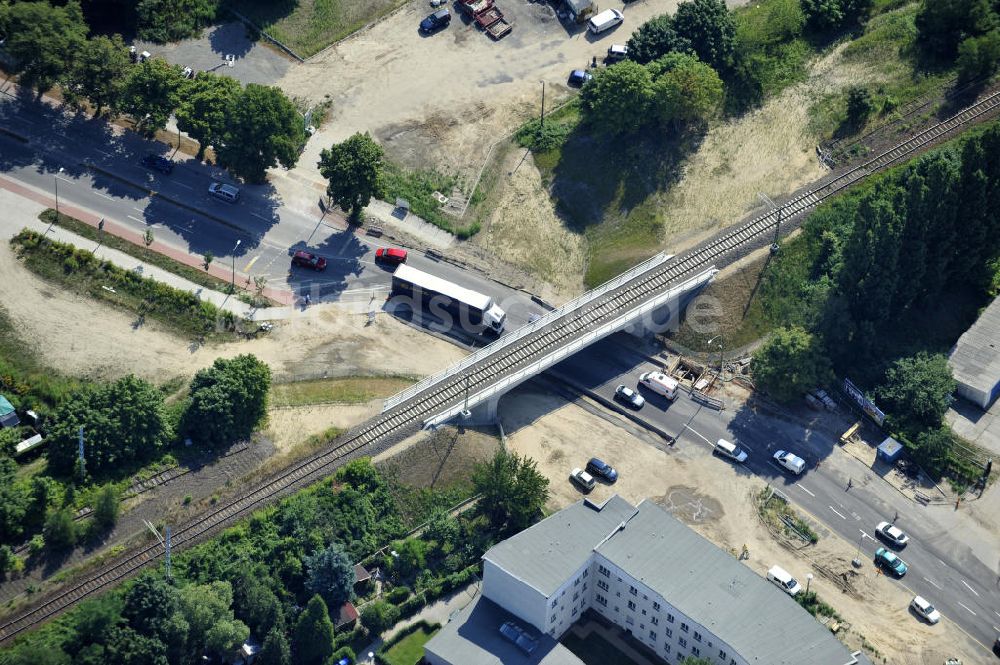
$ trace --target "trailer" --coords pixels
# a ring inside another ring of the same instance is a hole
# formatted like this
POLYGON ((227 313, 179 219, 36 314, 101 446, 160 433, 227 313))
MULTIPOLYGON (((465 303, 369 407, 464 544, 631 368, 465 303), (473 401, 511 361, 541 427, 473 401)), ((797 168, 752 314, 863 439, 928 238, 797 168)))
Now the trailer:
POLYGON ((412 298, 411 307, 417 308, 425 306, 432 316, 475 333, 501 334, 505 324, 506 314, 491 297, 441 278, 403 264, 395 270, 392 280, 392 294, 412 298))
POLYGON ((489 35, 492 39, 497 40, 511 32, 512 26, 504 17, 502 11, 494 4, 494 0, 460 0, 459 7, 477 26, 489 35))

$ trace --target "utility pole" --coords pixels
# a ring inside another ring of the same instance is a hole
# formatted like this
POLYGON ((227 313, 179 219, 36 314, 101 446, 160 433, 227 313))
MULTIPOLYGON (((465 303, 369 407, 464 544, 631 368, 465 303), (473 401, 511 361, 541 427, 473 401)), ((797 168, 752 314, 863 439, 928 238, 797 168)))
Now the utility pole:
POLYGON ((542 88, 541 113, 540 118, 540 127, 544 128, 545 103, 545 82, 541 80, 542 88))
POLYGON ((156 527, 152 523, 147 520, 142 520, 148 529, 155 535, 157 539, 165 548, 165 572, 167 580, 171 579, 171 530, 169 526, 165 526, 165 539, 160 534, 156 527))
POLYGON ((779 207, 772 199, 762 192, 758 192, 758 196, 773 209, 776 209, 777 215, 774 239, 770 249, 771 253, 775 253, 779 250, 780 227, 781 220, 783 213, 783 206, 779 207))
POLYGON ((58 221, 59 217, 59 213, 58 178, 59 174, 64 173, 64 168, 60 167, 58 171, 54 176, 55 200, 55 217, 46 230, 43 236, 47 235, 54 223, 58 221))
POLYGON ((470 383, 471 378, 471 374, 467 375, 465 385, 464 406, 461 416, 467 420, 471 415, 468 406, 470 383))
POLYGON ((232 251, 232 290, 235 295, 235 254, 237 250, 241 243, 241 239, 238 239, 232 251))
POLYGON ((84 444, 84 427, 80 425, 78 432, 78 451, 79 471, 81 482, 85 476, 85 467, 84 444))

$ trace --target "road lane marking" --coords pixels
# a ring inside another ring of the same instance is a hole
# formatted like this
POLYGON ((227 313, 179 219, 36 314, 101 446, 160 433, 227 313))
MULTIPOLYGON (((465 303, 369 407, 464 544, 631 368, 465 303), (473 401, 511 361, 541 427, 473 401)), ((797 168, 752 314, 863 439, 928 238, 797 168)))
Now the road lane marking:
POLYGON ((133 209, 141 213, 144 213, 144 210, 137 207, 133 207, 133 209))
POLYGON ((994 609, 994 613, 998 615, 999 616, 1000 616, 1000 612, 998 612, 995 610, 994 609))
POLYGON ((961 580, 962 584, 964 585, 972 592, 978 597, 979 595, 965 580, 961 580))
POLYGON ((97 152, 107 157, 111 157, 113 156, 112 153, 107 152, 103 150, 98 149, 97 152))
POLYGON ((796 483, 797 486, 812 497, 815 497, 815 494, 809 490, 804 487, 801 483, 796 483))
POLYGON ((942 587, 940 586, 932 580, 926 577, 922 578, 936 588, 942 591, 942 587))
POLYGON ((691 427, 686 424, 681 429, 688 429, 694 434, 699 437, 703 440, 710 446, 715 447, 710 440, 695 430, 691 427))
POLYGON ((175 182, 176 185, 192 190, 194 189, 193 187, 180 182, 175 182))
POLYGON ((948 567, 946 563, 942 560, 938 558, 939 559, 937 559, 942 566, 947 567, 948 567))
POLYGON ((145 223, 144 220, 139 219, 131 215, 127 215, 128 218, 141 223, 145 223))
POLYGON ((251 268, 260 257, 260 253, 251 259, 246 265, 243 270, 244 273, 249 272, 251 268))
POLYGON ((96 194, 108 200, 114 200, 112 197, 100 192, 95 191, 96 194))
POLYGON ((269 222, 273 220, 271 219, 263 216, 254 212, 250 212, 251 215, 256 217, 264 221, 269 222))
POLYGON ((842 518, 846 520, 846 517, 831 506, 828 506, 835 514, 842 518))
POLYGON ((969 612, 974 616, 979 616, 974 611, 967 606, 960 602, 957 603, 969 612))

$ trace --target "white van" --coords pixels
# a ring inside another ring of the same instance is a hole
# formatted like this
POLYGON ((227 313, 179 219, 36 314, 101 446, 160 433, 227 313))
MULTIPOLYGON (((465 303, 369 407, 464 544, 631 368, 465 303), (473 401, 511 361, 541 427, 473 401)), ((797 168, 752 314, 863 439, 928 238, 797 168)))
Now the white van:
POLYGON ((592 17, 589 21, 588 27, 591 33, 596 35, 606 31, 622 23, 624 19, 623 15, 619 10, 613 9, 607 9, 592 17))
POLYGON ((642 385, 651 390, 666 397, 668 400, 676 400, 679 382, 675 379, 661 372, 653 371, 640 375, 639 380, 642 385))
POLYGON ((216 182, 212 182, 209 188, 209 193, 218 198, 227 202, 234 203, 238 200, 240 192, 239 189, 231 185, 216 182))
POLYGON ((714 449, 714 452, 735 462, 740 463, 744 463, 748 458, 748 453, 731 442, 724 439, 719 439, 714 449))
POLYGON ((779 566, 775 565, 770 568, 767 573, 767 579, 773 583, 789 595, 793 597, 801 591, 802 587, 789 573, 779 566))

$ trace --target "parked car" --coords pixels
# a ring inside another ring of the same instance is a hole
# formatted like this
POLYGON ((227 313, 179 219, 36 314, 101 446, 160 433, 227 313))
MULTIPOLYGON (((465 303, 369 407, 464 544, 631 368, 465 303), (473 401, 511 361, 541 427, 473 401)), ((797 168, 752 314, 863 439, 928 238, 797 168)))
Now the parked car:
POLYGON ((803 473, 805 466, 805 461, 801 458, 788 451, 780 450, 773 455, 774 461, 785 469, 794 474, 799 475, 803 473))
POLYGON ((773 583, 784 592, 793 597, 803 589, 794 577, 789 573, 779 566, 775 565, 767 571, 767 579, 773 583))
POLYGON ((912 599, 910 606, 917 614, 931 624, 937 624, 940 620, 941 616, 939 612, 929 601, 918 595, 912 599))
POLYGON ((588 28, 592 34, 600 34, 615 27, 624 21, 624 15, 618 9, 607 9, 593 16, 589 21, 588 28))
POLYGON ((238 200, 240 194, 240 190, 234 186, 217 182, 212 182, 209 187, 209 193, 213 196, 227 202, 234 203, 238 200))
POLYGON ((602 477, 610 483, 615 483, 618 477, 618 472, 612 466, 597 458, 591 458, 587 464, 586 471, 596 477, 602 477))
POLYGON ((570 475, 570 479, 586 491, 592 490, 596 485, 595 479, 587 472, 579 468, 574 468, 570 475))
POLYGON ((407 251, 402 249, 394 248, 377 248, 375 256, 376 260, 391 264, 401 264, 406 262, 407 258, 407 251))
POLYGON ((293 254, 292 263, 295 266, 309 268, 316 271, 321 271, 325 269, 327 265, 327 259, 306 251, 298 250, 293 254))
POLYGON ((443 8, 431 14, 421 21, 419 28, 421 32, 428 33, 432 33, 449 25, 451 20, 451 14, 448 8, 443 8))
POLYGON ((571 71, 567 81, 568 85, 575 87, 581 87, 593 78, 592 74, 590 72, 583 69, 577 69, 571 71))
POLYGON ((606 63, 614 63, 626 59, 628 51, 627 45, 619 44, 614 44, 607 49, 606 63))
POLYGON ((148 153, 141 158, 142 166, 158 171, 164 174, 169 174, 173 171, 174 164, 172 161, 164 157, 150 153, 148 153))
POLYGON ((905 547, 909 540, 908 535, 896 526, 888 522, 884 521, 878 524, 875 531, 878 536, 892 546, 899 548, 905 547))
POLYGON ((621 384, 616 387, 615 394, 616 399, 624 402, 633 408, 640 409, 644 405, 645 401, 644 397, 635 390, 624 385, 625 384, 621 384))
POLYGON ((904 576, 908 569, 907 564, 894 553, 885 548, 880 548, 876 551, 874 561, 876 565, 893 573, 896 577, 900 578, 904 576))

